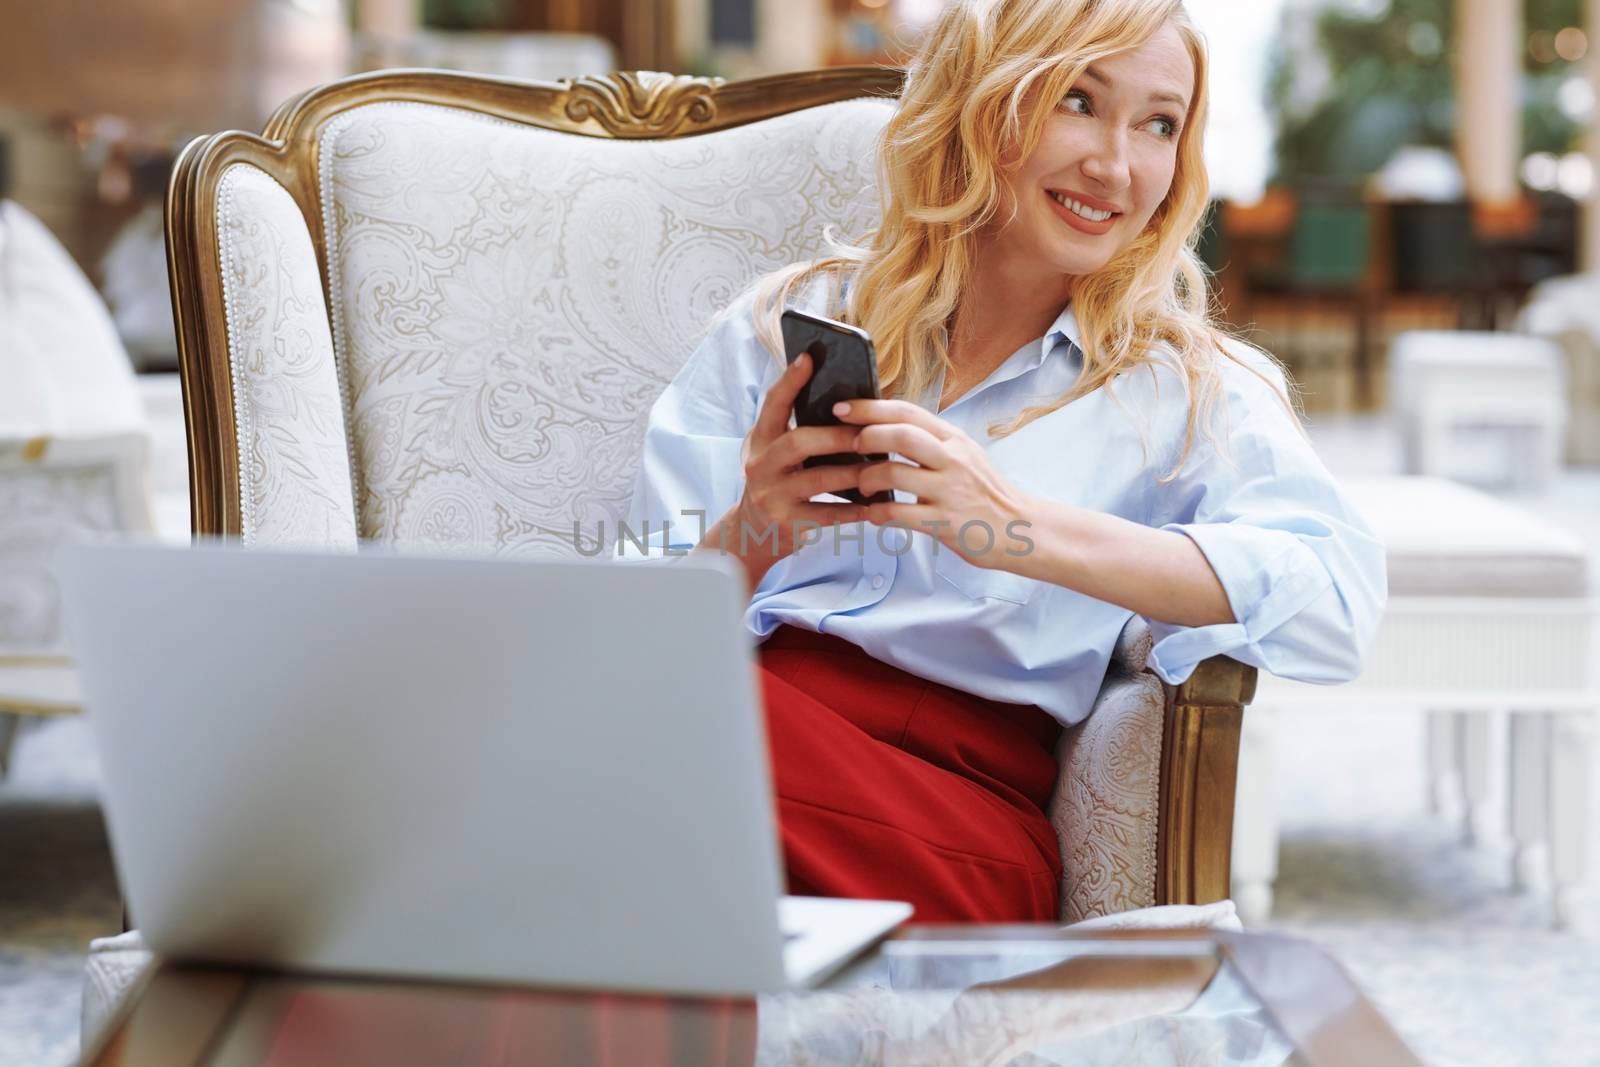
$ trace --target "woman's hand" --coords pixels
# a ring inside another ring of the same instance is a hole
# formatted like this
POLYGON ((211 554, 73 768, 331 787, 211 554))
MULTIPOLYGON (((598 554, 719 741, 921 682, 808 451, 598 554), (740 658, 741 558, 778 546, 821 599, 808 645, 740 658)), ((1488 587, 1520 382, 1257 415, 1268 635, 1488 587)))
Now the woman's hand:
POLYGON ((857 487, 862 465, 842 465, 802 468, 802 461, 809 457, 850 451, 858 430, 850 425, 789 428, 790 417, 797 395, 812 373, 810 355, 802 354, 791 363, 765 394, 760 412, 743 446, 745 486, 739 503, 710 530, 700 547, 718 547, 742 560, 752 591, 773 564, 796 551, 808 530, 866 520, 866 508, 852 503, 812 502, 811 497, 857 487))
POLYGON ((897 453, 913 463, 890 460, 861 467, 858 486, 864 497, 885 489, 899 489, 917 496, 917 503, 878 503, 866 507, 866 520, 878 525, 897 523, 932 535, 978 567, 1017 571, 1016 558, 1033 548, 1027 533, 1028 497, 1000 475, 990 463, 984 448, 955 426, 913 403, 897 400, 860 400, 836 405, 833 412, 845 423, 862 427, 846 448, 862 453, 897 453))
POLYGON ((871 504, 866 510, 866 520, 880 526, 893 522, 930 533, 978 567, 1003 570, 1069 589, 1173 625, 1194 627, 1237 622, 1222 582, 1195 541, 1176 531, 1156 529, 1116 516, 1025 493, 996 473, 982 447, 959 429, 916 405, 896 400, 858 400, 834 406, 837 417, 862 429, 849 447, 862 453, 895 452, 914 463, 891 461, 867 465, 860 470, 859 489, 865 495, 884 489, 899 489, 918 496, 917 504, 871 504))

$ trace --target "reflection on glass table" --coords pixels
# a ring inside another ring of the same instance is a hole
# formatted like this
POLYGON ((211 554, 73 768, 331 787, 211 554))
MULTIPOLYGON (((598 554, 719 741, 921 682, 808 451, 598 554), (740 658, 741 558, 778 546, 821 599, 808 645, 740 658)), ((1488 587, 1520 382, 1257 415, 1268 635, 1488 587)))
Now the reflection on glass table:
POLYGON ((1308 942, 1283 937, 1201 931, 1074 934, 1047 927, 909 927, 837 975, 824 989, 747 998, 670 997, 302 976, 162 965, 155 968, 127 1013, 83 1062, 101 1067, 160 1064, 232 1067, 350 1067, 445 1063, 488 1067, 501 1064, 712 1065, 978 1064, 1041 1067, 1051 1064, 1414 1064, 1419 1062, 1333 960, 1308 942))

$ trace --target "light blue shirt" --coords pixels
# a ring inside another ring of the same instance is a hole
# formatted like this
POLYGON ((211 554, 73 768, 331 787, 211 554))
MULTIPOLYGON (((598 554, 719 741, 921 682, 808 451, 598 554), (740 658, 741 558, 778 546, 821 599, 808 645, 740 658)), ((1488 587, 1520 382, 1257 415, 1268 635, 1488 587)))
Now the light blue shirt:
MULTIPOLYGON (((1186 628, 1150 619, 1155 641, 1148 665, 1167 682, 1182 682, 1203 659, 1221 654, 1287 678, 1320 683, 1344 682, 1358 674, 1387 597, 1384 550, 1319 460, 1278 396, 1283 376, 1259 355, 1251 357, 1273 385, 1230 361, 1223 361, 1226 456, 1200 436, 1177 478, 1161 484, 1182 450, 1187 406, 1185 378, 1169 359, 1136 370, 1003 438, 990 438, 987 425, 1069 391, 1082 369, 1076 322, 1068 307, 1044 337, 1025 345, 939 415, 985 446, 993 467, 1025 492, 1188 535, 1201 549, 1225 588, 1236 623, 1186 628)), ((926 533, 856 522, 839 528, 773 565, 755 591, 744 616, 755 641, 784 624, 837 635, 905 671, 996 701, 1038 705, 1069 725, 1088 715, 1129 611, 1057 585, 973 565, 926 533)), ((622 558, 677 559, 714 522, 738 503, 743 483, 741 448, 766 391, 783 369, 755 334, 748 291, 721 317, 651 410, 627 525, 636 534, 649 522, 648 552, 623 541, 622 558)), ((795 306, 825 315, 819 285, 795 306)), ((917 403, 936 413, 942 378, 917 403)), ((1022 546, 998 531, 997 549, 1022 546)))

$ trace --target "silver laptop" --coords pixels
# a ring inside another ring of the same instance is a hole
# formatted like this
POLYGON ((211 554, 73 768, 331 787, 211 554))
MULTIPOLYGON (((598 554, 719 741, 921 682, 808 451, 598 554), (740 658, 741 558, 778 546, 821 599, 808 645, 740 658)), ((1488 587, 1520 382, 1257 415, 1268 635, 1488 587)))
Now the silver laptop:
POLYGON ((104 797, 115 858, 132 919, 152 948, 169 956, 338 972, 685 992, 750 993, 813 983, 910 915, 906 903, 783 898, 775 816, 751 641, 742 625, 743 587, 724 559, 688 559, 667 565, 410 557, 384 552, 340 555, 130 545, 68 548, 58 556, 67 628, 103 768, 104 797))

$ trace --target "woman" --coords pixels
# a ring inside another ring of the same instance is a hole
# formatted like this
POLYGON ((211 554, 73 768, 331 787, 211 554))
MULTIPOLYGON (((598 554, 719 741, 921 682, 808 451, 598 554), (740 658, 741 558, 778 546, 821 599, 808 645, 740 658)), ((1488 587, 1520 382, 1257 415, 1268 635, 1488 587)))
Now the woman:
POLYGON ((1057 915, 1061 856, 1046 815, 1059 730, 1088 714, 1118 635, 1133 612, 1152 621, 1152 669, 1173 683, 1216 654, 1309 682, 1344 681, 1357 673, 1386 595, 1382 551, 1305 442, 1277 365, 1213 327, 1192 242, 1208 201, 1200 138, 1206 110, 1204 45, 1177 0, 959 0, 948 7, 921 50, 881 144, 882 222, 865 247, 783 270, 732 305, 652 410, 631 517, 685 528, 691 510, 717 517, 696 548, 736 556, 752 589, 746 622, 757 637, 783 842, 791 892, 911 900, 920 920, 1053 920, 1057 915), (811 370, 806 356, 784 371, 776 319, 787 305, 860 324, 876 339, 882 399, 841 405, 839 427, 788 428, 791 405, 811 370), (805 469, 803 458, 837 452, 891 453, 889 462, 805 469), (895 490, 895 502, 858 505, 825 494, 895 490))

